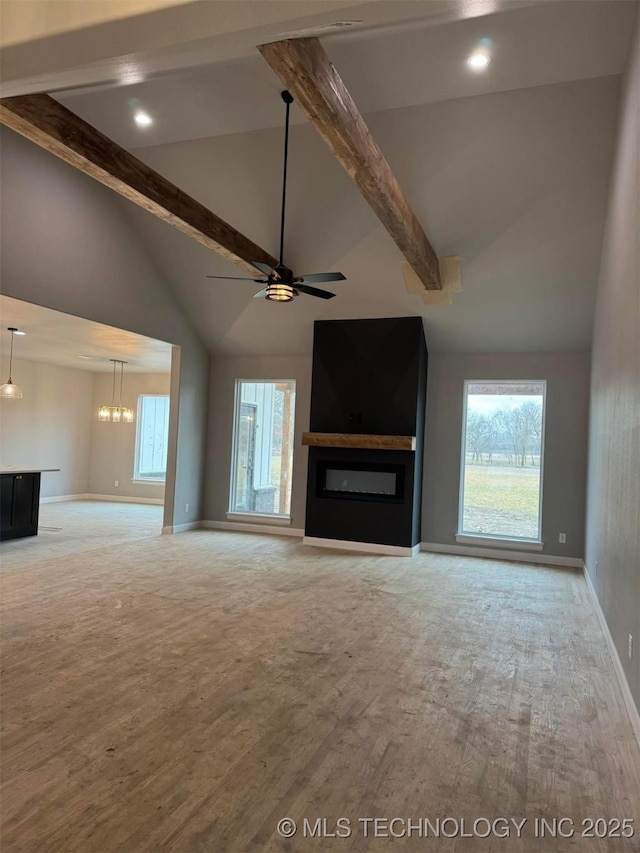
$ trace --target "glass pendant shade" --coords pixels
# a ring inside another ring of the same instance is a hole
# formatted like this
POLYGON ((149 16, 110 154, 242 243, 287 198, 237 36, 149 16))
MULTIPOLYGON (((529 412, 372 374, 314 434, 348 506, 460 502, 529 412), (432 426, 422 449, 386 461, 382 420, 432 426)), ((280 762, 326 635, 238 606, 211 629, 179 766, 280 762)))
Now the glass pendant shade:
POLYGON ((113 422, 117 423, 121 422, 126 423, 134 423, 134 413, 132 409, 126 407, 116 406, 100 406, 98 413, 98 420, 104 422, 113 422))
POLYGON ((134 423, 134 413, 132 409, 122 406, 123 367, 126 362, 120 360, 112 359, 113 364, 112 405, 104 405, 99 407, 98 414, 98 420, 102 422, 125 423, 134 423), (116 365, 120 364, 120 384, 119 401, 116 406, 115 399, 116 375, 116 365))
MULTIPOLYGON (((0 387, 0 399, 20 399, 24 396, 19 386, 13 383, 12 378, 13 343, 14 339, 14 333, 18 331, 18 329, 14 327, 8 327, 7 330, 11 332, 11 339, 10 360, 8 381, 1 386, 0 387)), ((19 333, 24 335, 24 332, 19 333)))
POLYGON ((0 387, 0 398, 5 399, 19 399, 23 397, 23 393, 19 386, 15 385, 9 377, 9 381, 1 386, 0 387))

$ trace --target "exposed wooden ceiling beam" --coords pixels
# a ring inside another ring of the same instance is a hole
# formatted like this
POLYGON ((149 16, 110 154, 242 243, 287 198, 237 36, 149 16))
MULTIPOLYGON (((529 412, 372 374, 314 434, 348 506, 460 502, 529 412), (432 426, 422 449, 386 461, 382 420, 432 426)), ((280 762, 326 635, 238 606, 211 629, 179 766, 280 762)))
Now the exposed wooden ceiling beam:
POLYGON ((0 103, 0 121, 7 126, 181 231, 252 274, 258 274, 251 261, 258 261, 274 267, 278 260, 173 184, 46 94, 35 94, 2 99, 0 103))
POLYGON ((438 290, 442 288, 438 258, 389 165, 372 136, 364 120, 346 87, 317 38, 278 41, 259 46, 259 51, 287 88, 380 219, 427 290, 438 290))

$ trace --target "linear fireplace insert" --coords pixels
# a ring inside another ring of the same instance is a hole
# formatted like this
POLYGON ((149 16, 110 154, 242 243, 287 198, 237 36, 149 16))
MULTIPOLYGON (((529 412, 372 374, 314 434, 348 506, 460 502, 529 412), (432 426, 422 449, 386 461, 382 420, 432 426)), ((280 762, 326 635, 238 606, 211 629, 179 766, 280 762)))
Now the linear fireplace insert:
POLYGON ((393 502, 402 502, 404 498, 404 465, 349 462, 342 463, 320 459, 317 464, 316 493, 318 497, 393 502))

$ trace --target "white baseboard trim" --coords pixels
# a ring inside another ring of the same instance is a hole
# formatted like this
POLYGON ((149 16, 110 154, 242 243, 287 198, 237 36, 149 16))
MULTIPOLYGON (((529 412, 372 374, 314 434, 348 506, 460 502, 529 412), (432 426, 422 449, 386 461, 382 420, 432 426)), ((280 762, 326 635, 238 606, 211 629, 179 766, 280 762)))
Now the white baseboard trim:
POLYGON ((303 536, 303 544, 319 547, 342 550, 355 551, 362 553, 379 555, 411 557, 416 555, 420 549, 420 544, 412 547, 406 547, 354 541, 330 539, 315 537, 303 536))
POLYGON ((40 497, 40 504, 44 504, 58 502, 76 501, 83 500, 87 500, 91 498, 91 495, 87 494, 75 494, 71 495, 63 495, 47 497, 40 497))
POLYGON ((529 552, 509 551, 502 549, 494 549, 471 546, 455 546, 436 543, 421 542, 421 551, 501 560, 523 562, 534 564, 540 564, 552 566, 561 566, 582 569, 583 563, 581 558, 562 557, 540 554, 536 552, 529 552))
POLYGON ((612 659, 613 665, 622 694, 624 702, 635 737, 640 749, 640 712, 633 699, 620 658, 612 637, 603 611, 585 564, 583 562, 583 571, 592 605, 599 622, 612 659))
POLYGON ((200 521, 196 521, 175 525, 162 526, 162 535, 170 535, 185 532, 196 529, 200 529, 204 524, 200 521))
POLYGON ((89 494, 84 497, 89 500, 113 502, 133 503, 137 504, 164 505, 164 499, 160 499, 123 496, 89 494))
POLYGON ((256 533, 263 533, 275 535, 302 537, 304 533, 303 529, 294 528, 272 524, 256 524, 240 522, 232 522, 210 521, 206 520, 201 522, 201 527, 207 529, 215 529, 256 533))
POLYGON ((64 495, 40 498, 40 504, 60 502, 86 500, 130 503, 159 505, 164 505, 164 499, 145 498, 139 497, 104 495, 88 493, 84 494, 64 495))

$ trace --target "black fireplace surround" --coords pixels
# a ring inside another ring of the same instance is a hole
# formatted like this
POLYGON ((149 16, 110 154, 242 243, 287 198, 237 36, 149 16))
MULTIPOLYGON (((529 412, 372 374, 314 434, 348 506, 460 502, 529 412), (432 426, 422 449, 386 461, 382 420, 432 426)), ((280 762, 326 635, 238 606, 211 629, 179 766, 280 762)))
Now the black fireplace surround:
POLYGON ((416 436, 415 450, 359 449, 335 447, 309 447, 308 478, 305 535, 309 537, 405 547, 411 548, 420 542, 421 492, 427 369, 427 352, 421 317, 363 320, 315 321, 310 426, 311 433, 416 436))

